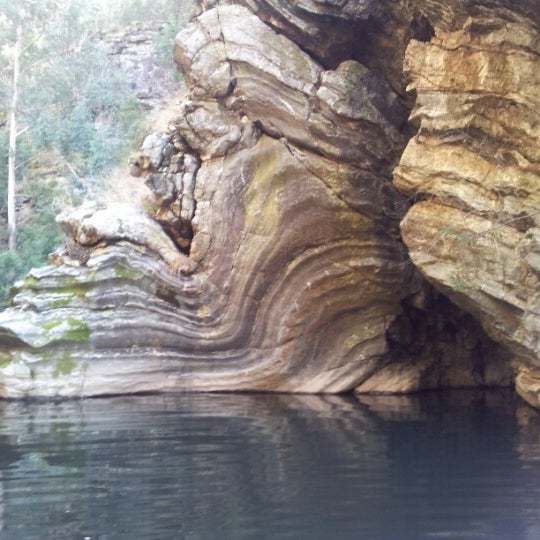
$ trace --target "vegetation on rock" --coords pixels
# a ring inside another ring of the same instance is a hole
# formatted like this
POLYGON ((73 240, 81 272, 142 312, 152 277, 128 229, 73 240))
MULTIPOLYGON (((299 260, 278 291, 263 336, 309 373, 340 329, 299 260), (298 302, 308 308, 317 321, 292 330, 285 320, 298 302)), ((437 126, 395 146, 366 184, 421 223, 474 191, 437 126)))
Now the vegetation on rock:
POLYGON ((112 46, 134 46, 133 33, 148 24, 162 30, 152 33, 151 47, 157 60, 166 69, 174 73, 171 51, 174 39, 173 29, 187 19, 191 9, 191 1, 156 0, 122 0, 118 2, 71 0, 0 0, 0 299, 0 309, 5 302, 11 285, 31 268, 42 265, 49 254, 60 243, 60 233, 55 221, 56 214, 63 208, 100 189, 100 179, 125 159, 130 151, 141 141, 144 128, 144 108, 125 71, 118 68, 117 51, 112 46), (10 112, 15 114, 17 132, 15 162, 16 194, 15 198, 17 235, 15 248, 8 251, 8 236, 3 224, 7 218, 7 198, 10 112), (19 26, 21 30, 20 74, 17 86, 19 100, 15 111, 10 111, 13 82, 14 51, 19 26))

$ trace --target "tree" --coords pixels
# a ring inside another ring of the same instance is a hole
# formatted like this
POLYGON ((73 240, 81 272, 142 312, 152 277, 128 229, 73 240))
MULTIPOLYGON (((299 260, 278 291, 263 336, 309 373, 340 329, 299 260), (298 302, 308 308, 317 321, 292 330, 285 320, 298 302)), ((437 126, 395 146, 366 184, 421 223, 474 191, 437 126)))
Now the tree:
POLYGON ((65 205, 99 191, 100 179, 126 158, 142 135, 143 112, 126 78, 118 67, 101 37, 109 29, 115 32, 136 23, 160 22, 166 25, 154 43, 156 55, 175 73, 171 51, 177 27, 186 21, 192 6, 192 0, 119 0, 112 3, 106 0, 0 0, 0 309, 11 283, 34 266, 42 264, 61 239, 54 217, 65 205))
POLYGON ((9 125, 9 130, 10 134, 9 139, 8 170, 8 193, 7 197, 8 213, 8 245, 10 251, 16 251, 16 234, 17 230, 16 217, 16 143, 18 134, 17 131, 17 110, 19 87, 20 58, 22 47, 22 26, 18 23, 16 33, 16 39, 13 56, 12 98, 11 103, 9 125))
POLYGON ((31 49, 32 44, 38 41, 44 26, 42 22, 45 8, 50 8, 53 2, 43 2, 38 6, 34 0, 23 0, 15 3, 2 0, 0 6, 2 15, 0 19, 0 31, 3 37, 10 39, 14 42, 9 55, 11 61, 10 69, 11 73, 10 90, 11 95, 9 113, 9 135, 7 203, 8 217, 8 246, 10 251, 16 251, 17 246, 16 242, 17 228, 16 212, 17 172, 17 138, 25 129, 18 133, 18 110, 20 91, 20 83, 21 61, 24 54, 31 49), (24 45, 24 36, 33 33, 28 43, 24 45))

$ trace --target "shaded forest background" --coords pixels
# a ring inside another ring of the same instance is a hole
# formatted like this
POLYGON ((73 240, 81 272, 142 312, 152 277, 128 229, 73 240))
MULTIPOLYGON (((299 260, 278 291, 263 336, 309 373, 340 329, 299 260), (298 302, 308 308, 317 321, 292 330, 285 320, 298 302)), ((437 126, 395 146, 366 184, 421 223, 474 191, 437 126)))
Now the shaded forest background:
POLYGON ((192 8, 190 0, 18 0, 0 0, 0 309, 5 302, 11 285, 31 268, 45 263, 48 256, 62 241, 54 216, 65 206, 75 204, 91 192, 102 188, 103 178, 119 164, 125 161, 130 153, 141 141, 146 130, 145 119, 148 107, 124 71, 118 68, 118 60, 114 53, 114 37, 142 29, 153 28, 151 46, 155 61, 171 78, 178 77, 172 58, 173 39, 179 28, 188 21, 192 8), (7 250, 7 197, 10 105, 13 91, 13 63, 18 27, 22 28, 18 103, 16 108, 17 126, 16 178, 17 240, 15 250, 7 250))

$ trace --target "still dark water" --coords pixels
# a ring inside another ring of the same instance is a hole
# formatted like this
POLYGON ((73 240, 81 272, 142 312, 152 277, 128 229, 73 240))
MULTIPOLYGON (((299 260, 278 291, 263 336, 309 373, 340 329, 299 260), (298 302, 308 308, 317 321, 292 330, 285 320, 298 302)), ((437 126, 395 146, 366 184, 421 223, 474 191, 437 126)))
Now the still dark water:
POLYGON ((187 395, 171 397, 146 396, 51 403, 0 403, 0 539, 16 539, 237 539, 252 538, 404 540, 439 539, 540 540, 540 416, 516 400, 511 392, 456 391, 448 393, 430 393, 414 397, 366 397, 361 399, 332 397, 247 395, 187 395))

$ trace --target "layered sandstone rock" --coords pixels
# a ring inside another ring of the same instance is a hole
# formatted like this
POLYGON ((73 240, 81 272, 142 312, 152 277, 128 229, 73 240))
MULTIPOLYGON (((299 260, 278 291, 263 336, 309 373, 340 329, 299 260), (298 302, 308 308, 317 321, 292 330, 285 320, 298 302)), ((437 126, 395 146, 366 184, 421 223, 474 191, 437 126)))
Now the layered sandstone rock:
MULTIPOLYGON (((501 4, 484 10, 481 2, 459 29, 444 30, 436 27, 436 36, 428 43, 412 41, 407 50, 405 66, 418 99, 411 118, 419 127, 418 133, 409 143, 395 172, 395 185, 415 202, 402 224, 403 237, 413 261, 433 284, 460 306, 478 318, 492 338, 505 345, 524 366, 518 380, 518 390, 538 405, 538 369, 540 365, 540 299, 538 238, 540 219, 540 49, 537 22, 501 4)), ((538 12, 530 9, 529 13, 535 17, 538 12)))
POLYGON ((515 382, 517 391, 525 401, 534 407, 540 408, 540 370, 536 366, 530 365, 526 362, 521 362, 519 366, 517 376, 515 382))

